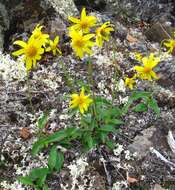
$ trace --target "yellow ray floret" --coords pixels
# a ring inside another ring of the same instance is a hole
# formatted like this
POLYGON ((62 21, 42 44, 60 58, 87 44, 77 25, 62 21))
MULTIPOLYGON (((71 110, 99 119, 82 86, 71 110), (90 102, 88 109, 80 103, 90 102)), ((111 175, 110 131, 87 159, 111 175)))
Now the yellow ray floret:
POLYGON ((73 26, 69 27, 69 30, 75 30, 80 31, 80 30, 84 33, 89 33, 91 27, 95 26, 96 24, 97 18, 94 16, 88 16, 87 17, 85 8, 83 8, 81 13, 81 17, 82 18, 78 19, 74 17, 69 16, 68 18, 71 22, 76 23, 73 26))
POLYGON ((44 47, 45 45, 48 41, 49 35, 47 34, 42 33, 42 31, 41 31, 43 27, 43 26, 38 24, 33 31, 31 37, 29 38, 32 38, 36 40, 39 40, 42 44, 44 47))
POLYGON ((154 71, 153 70, 154 67, 157 66, 157 65, 160 61, 160 57, 155 57, 153 53, 151 53, 149 57, 143 57, 141 61, 142 61, 143 66, 136 66, 133 68, 137 71, 138 75, 141 79, 152 80, 152 78, 157 79, 158 79, 158 77, 154 71))
POLYGON ((31 38, 27 41, 29 42, 25 42, 20 40, 15 41, 14 44, 17 45, 21 46, 21 49, 18 50, 12 53, 12 55, 17 56, 24 55, 23 60, 24 62, 25 60, 26 66, 27 71, 31 70, 33 66, 34 68, 36 65, 37 60, 40 60, 41 58, 41 54, 45 53, 44 52, 44 49, 40 46, 42 46, 42 42, 41 42, 37 40, 33 40, 35 39, 31 38))
POLYGON ((85 96, 87 95, 85 95, 85 90, 83 86, 80 93, 80 95, 78 94, 72 94, 71 96, 72 100, 70 102, 70 108, 79 108, 80 113, 82 113, 83 114, 86 110, 87 112, 88 108, 93 101, 90 97, 90 95, 85 96))
POLYGON ((92 53, 92 52, 90 48, 96 44, 92 41, 89 40, 95 36, 94 34, 89 34, 83 35, 82 31, 78 31, 78 32, 74 30, 73 30, 69 32, 69 36, 71 37, 71 45, 73 49, 74 50, 76 55, 81 58, 84 56, 84 52, 88 53, 90 56, 92 53))
POLYGON ((104 41, 109 41, 110 32, 114 31, 113 25, 108 21, 109 22, 106 22, 100 26, 100 27, 96 29, 96 44, 101 47, 102 46, 104 41))
POLYGON ((171 39, 167 40, 165 43, 164 41, 164 45, 168 48, 168 51, 166 52, 171 53, 172 53, 175 47, 175 40, 171 39))
POLYGON ((130 88, 132 90, 134 85, 136 84, 135 80, 136 76, 135 74, 134 76, 130 78, 126 77, 125 80, 125 86, 130 88))
POLYGON ((62 53, 60 49, 58 47, 59 40, 59 36, 56 36, 54 40, 52 41, 53 40, 49 40, 49 45, 46 49, 46 52, 52 51, 53 55, 55 56, 57 52, 61 55, 62 53))
POLYGON ((134 53, 134 57, 137 61, 141 62, 143 57, 141 53, 136 52, 134 53))

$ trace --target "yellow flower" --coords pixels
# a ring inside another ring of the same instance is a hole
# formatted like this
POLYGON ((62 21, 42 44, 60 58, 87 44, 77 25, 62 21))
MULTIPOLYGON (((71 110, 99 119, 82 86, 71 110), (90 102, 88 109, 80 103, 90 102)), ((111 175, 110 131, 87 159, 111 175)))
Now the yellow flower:
POLYGON ((94 46, 94 42, 90 41, 90 39, 94 37, 94 34, 89 34, 83 35, 82 31, 72 31, 74 30, 70 31, 69 35, 72 39, 71 40, 71 45, 77 56, 79 56, 81 59, 84 55, 84 52, 88 53, 90 56, 92 53, 92 52, 90 48, 88 48, 94 46))
POLYGON ((89 33, 91 27, 95 26, 96 24, 97 18, 94 16, 88 16, 87 17, 85 8, 83 8, 81 13, 81 17, 82 18, 78 19, 74 17, 69 16, 68 18, 71 22, 76 23, 73 26, 69 27, 69 30, 75 30, 80 31, 80 30, 84 33, 89 33))
POLYGON ((160 62, 160 57, 155 58, 154 54, 152 52, 149 57, 143 57, 141 61, 142 61, 143 65, 144 66, 135 66, 134 68, 137 72, 139 77, 142 79, 151 80, 152 78, 157 79, 158 79, 158 77, 154 71, 153 72, 153 68, 160 62))
POLYGON ((46 52, 52 51, 54 56, 55 56, 58 51, 59 54, 63 54, 62 53, 58 47, 57 47, 59 40, 59 36, 56 36, 54 40, 52 41, 53 40, 49 40, 49 47, 46 48, 46 52))
POLYGON ((141 62, 143 57, 142 54, 138 53, 137 51, 135 54, 134 52, 134 56, 137 61, 141 62))
POLYGON ((72 94, 71 96, 72 100, 70 102, 70 108, 76 108, 78 107, 80 111, 80 113, 82 113, 83 114, 86 110, 87 112, 89 105, 94 101, 90 98, 88 97, 91 95, 87 95, 87 97, 84 93, 85 90, 83 86, 80 93, 80 95, 78 94, 72 94))
POLYGON ((129 77, 125 78, 125 85, 127 88, 127 86, 132 90, 134 85, 135 85, 136 82, 135 81, 136 75, 135 75, 131 78, 127 78, 129 77))
POLYGON ((164 45, 169 49, 168 52, 168 53, 172 53, 175 47, 175 40, 171 39, 167 40, 167 42, 164 42, 164 45))
POLYGON ((31 38, 34 38, 35 40, 39 40, 42 44, 44 47, 45 45, 48 41, 49 35, 47 34, 43 34, 41 30, 42 30, 43 26, 41 25, 40 27, 39 23, 35 28, 32 33, 31 38))
POLYGON ((26 67, 27 71, 31 70, 32 66, 35 67, 36 65, 36 61, 41 59, 41 54, 45 53, 44 52, 44 49, 40 46, 42 46, 42 43, 40 41, 36 40, 35 40, 32 38, 30 38, 27 43, 23 41, 19 40, 15 41, 14 44, 17 45, 21 46, 22 48, 12 53, 12 55, 17 56, 19 56, 23 54, 24 56, 23 60, 25 61, 26 65, 26 67))
POLYGON ((105 22, 103 25, 96 29, 96 44, 101 47, 103 44, 104 39, 105 41, 109 41, 109 36, 111 31, 114 31, 112 23, 111 25, 110 22, 105 22))

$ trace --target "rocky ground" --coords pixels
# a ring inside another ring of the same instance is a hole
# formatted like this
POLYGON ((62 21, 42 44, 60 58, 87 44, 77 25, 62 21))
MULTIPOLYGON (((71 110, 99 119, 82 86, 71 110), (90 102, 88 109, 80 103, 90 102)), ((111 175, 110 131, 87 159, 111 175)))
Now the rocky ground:
MULTIPOLYGON (((123 84, 124 75, 132 73, 131 67, 136 64, 132 53, 136 51, 141 53, 150 52, 158 53, 161 41, 168 38, 175 29, 174 1, 162 0, 142 0, 109 0, 83 1, 41 0, 34 1, 30 0, 19 0, 9 1, 0 0, 0 39, 1 43, 0 64, 0 135, 0 190, 31 189, 22 186, 16 179, 17 176, 27 174, 31 168, 46 165, 47 157, 45 152, 34 159, 31 155, 31 148, 36 139, 36 122, 38 117, 47 110, 52 110, 46 132, 51 133, 67 125, 71 119, 67 113, 68 107, 68 100, 64 98, 74 89, 79 90, 78 86, 81 81, 88 82, 86 77, 87 71, 86 60, 79 61, 72 52, 66 32, 66 28, 69 24, 67 20, 68 15, 79 15, 82 6, 86 6, 88 11, 104 21, 110 20, 115 26, 115 31, 110 42, 102 49, 94 48, 93 61, 93 75, 96 87, 96 93, 111 99, 110 93, 112 89, 116 88, 115 104, 125 103, 131 92, 123 84), (21 38, 25 39, 37 23, 44 24, 46 32, 54 36, 59 35, 61 39, 61 48, 63 56, 54 57, 47 54, 38 65, 37 69, 32 72, 29 77, 29 84, 26 83, 26 70, 21 65, 21 72, 17 71, 18 61, 13 60, 9 55, 14 49, 12 44, 14 40, 21 38), (73 78, 74 83, 70 84, 67 78, 67 74, 73 78), (112 80, 115 74, 118 82, 112 80), (31 98, 32 109, 29 100, 29 93, 31 98), (30 85, 30 94, 27 90, 30 85)), ((59 174, 55 173, 48 181, 49 187, 54 190, 142 190, 161 190, 166 189, 175 190, 175 152, 172 147, 170 141, 175 133, 175 62, 174 55, 170 55, 161 62, 157 69, 160 79, 153 84, 146 82, 139 82, 137 87, 141 90, 148 90, 153 91, 161 111, 159 118, 150 110, 146 113, 135 113, 131 111, 122 119, 126 122, 121 127, 118 134, 113 137, 118 145, 112 152, 106 148, 102 146, 85 154, 81 153, 79 143, 75 144, 71 150, 64 150, 65 156, 65 161, 63 169, 59 174)))

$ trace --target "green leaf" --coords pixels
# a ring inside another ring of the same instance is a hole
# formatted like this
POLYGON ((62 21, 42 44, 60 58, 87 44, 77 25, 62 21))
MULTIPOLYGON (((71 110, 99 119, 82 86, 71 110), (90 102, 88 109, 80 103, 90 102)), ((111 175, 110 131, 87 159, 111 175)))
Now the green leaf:
POLYGON ((35 168, 33 169, 32 169, 29 175, 29 176, 33 181, 37 179, 38 177, 39 179, 42 175, 46 175, 49 174, 49 169, 47 168, 35 168))
POLYGON ((61 169, 64 163, 64 154, 62 152, 58 152, 57 155, 56 164, 55 165, 55 169, 59 172, 61 169))
POLYGON ((114 141, 108 139, 106 142, 107 147, 112 150, 116 147, 116 145, 114 141))
POLYGON ((117 119, 112 119, 108 121, 109 124, 120 125, 124 124, 125 123, 121 120, 117 119))
POLYGON ((60 170, 63 165, 64 161, 64 157, 63 153, 57 151, 57 150, 56 146, 53 146, 50 152, 48 161, 48 165, 51 170, 57 169, 55 170, 59 171, 60 171, 60 170))
POLYGON ((95 98, 95 102, 97 105, 101 105, 106 104, 107 105, 111 105, 111 102, 105 98, 99 96, 95 98))
POLYGON ((47 176, 47 174, 42 174, 41 176, 40 174, 40 178, 36 181, 36 184, 40 187, 42 187, 44 184, 46 180, 47 176))
POLYGON ((117 107, 109 109, 108 113, 112 116, 119 117, 117 116, 121 116, 122 112, 121 114, 121 109, 120 109, 117 107))
POLYGON ((40 139, 33 144, 32 149, 32 155, 35 156, 36 156, 36 155, 40 150, 44 148, 47 142, 46 140, 48 140, 46 138, 42 138, 40 139))
POLYGON ((33 185, 33 181, 32 180, 29 176, 26 176, 22 177, 24 176, 20 176, 17 178, 22 184, 27 185, 33 185))
POLYGON ((50 151, 48 161, 48 165, 51 171, 52 170, 54 169, 56 164, 57 158, 58 155, 56 146, 53 146, 50 151))
POLYGON ((34 190, 41 190, 41 188, 36 186, 35 185, 34 190))
POLYGON ((151 92, 140 91, 137 91, 133 92, 133 93, 129 99, 129 101, 133 101, 132 102, 137 100, 141 98, 142 98, 146 100, 152 95, 151 92))
POLYGON ((48 121, 49 116, 49 112, 45 112, 47 113, 43 113, 43 115, 38 119, 37 123, 37 127, 41 129, 43 129, 46 125, 48 121))
POLYGON ((43 190, 49 190, 48 186, 44 185, 43 190))
MULTIPOLYGON (((50 143, 54 142, 58 142, 62 140, 67 137, 67 133, 65 133, 69 131, 65 129, 62 130, 58 130, 60 131, 54 133, 47 137, 41 139, 34 143, 34 144, 32 148, 32 155, 34 156, 42 149, 47 145, 50 143)), ((75 130, 71 130, 72 133, 75 130)), ((71 134, 70 132, 69 136, 71 134)))
POLYGON ((139 99, 144 99, 146 101, 150 98, 152 94, 151 93, 151 92, 140 91, 137 91, 133 92, 133 94, 129 97, 128 101, 124 106, 122 109, 122 114, 126 114, 127 113, 129 108, 133 103, 135 101, 139 99))
POLYGON ((32 170, 29 175, 30 178, 34 181, 36 181, 36 185, 40 187, 42 187, 45 182, 46 178, 49 173, 49 169, 47 168, 36 168, 32 169, 32 170))
POLYGON ((148 106, 157 114, 159 115, 160 113, 160 108, 159 108, 156 100, 152 97, 148 102, 148 106))
POLYGON ((98 129, 98 130, 106 132, 116 132, 116 128, 112 125, 103 125, 102 127, 98 129))
MULTIPOLYGON (((69 135, 65 132, 69 131, 65 129, 61 130, 60 130, 52 134, 46 138, 46 140, 47 144, 55 142, 58 142, 62 140, 68 136, 69 135)), ((72 128, 71 133, 69 133, 70 136, 71 134, 74 130, 75 129, 73 129, 72 128)))
POLYGON ((145 103, 141 103, 137 105, 133 108, 133 111, 138 112, 144 112, 148 110, 147 105, 143 104, 145 103))
POLYGON ((99 136, 102 143, 104 144, 106 140, 106 138, 108 134, 106 132, 100 131, 98 135, 99 136))
POLYGON ((88 149, 92 149, 94 146, 93 138, 92 137, 90 133, 86 133, 83 138, 84 141, 88 148, 88 149))

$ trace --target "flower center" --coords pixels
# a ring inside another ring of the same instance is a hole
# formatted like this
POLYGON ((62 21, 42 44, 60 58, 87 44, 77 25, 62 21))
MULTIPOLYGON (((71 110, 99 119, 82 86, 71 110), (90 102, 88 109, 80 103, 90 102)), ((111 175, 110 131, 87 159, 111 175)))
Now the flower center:
POLYGON ((79 39, 75 41, 75 45, 79 48, 82 48, 84 45, 84 43, 82 39, 79 39))
POLYGON ((81 28, 84 29, 88 27, 88 22, 85 20, 81 22, 81 28))
POLYGON ((144 67, 144 73, 149 73, 152 69, 149 67, 144 67))
POLYGON ((102 36, 106 36, 107 34, 103 28, 102 30, 101 28, 100 33, 102 36))
POLYGON ((37 51, 36 47, 35 47, 31 45, 27 48, 26 54, 30 57, 34 57, 37 53, 37 51))
POLYGON ((79 105, 82 105, 84 103, 84 99, 81 97, 80 96, 78 101, 79 105))

